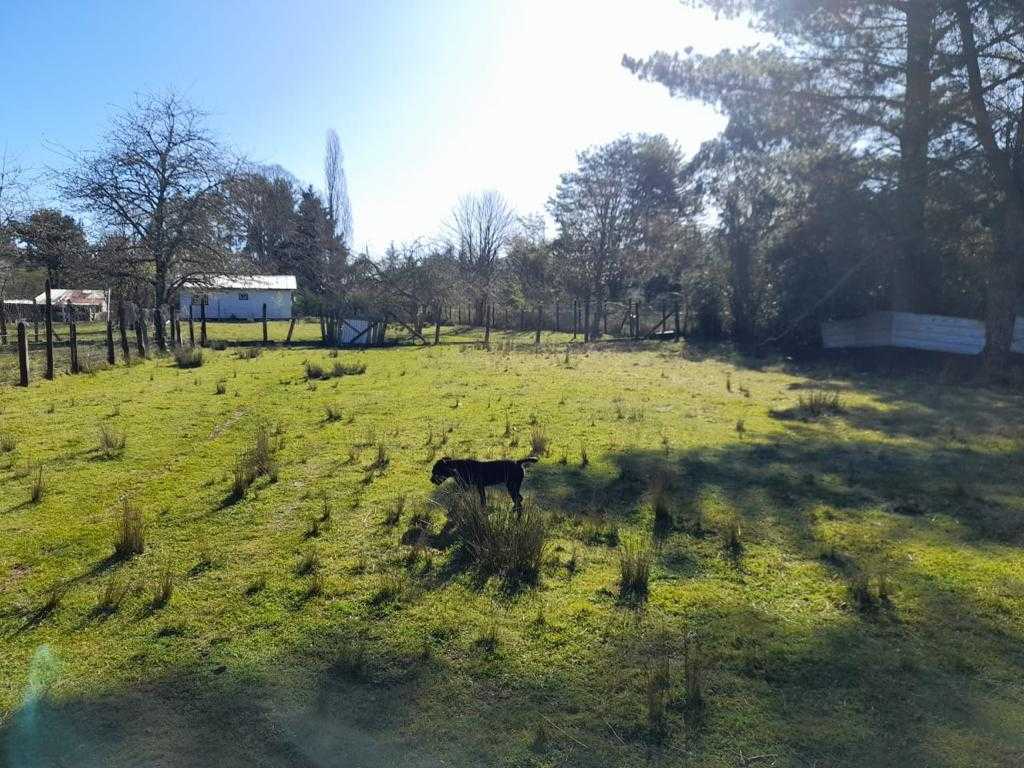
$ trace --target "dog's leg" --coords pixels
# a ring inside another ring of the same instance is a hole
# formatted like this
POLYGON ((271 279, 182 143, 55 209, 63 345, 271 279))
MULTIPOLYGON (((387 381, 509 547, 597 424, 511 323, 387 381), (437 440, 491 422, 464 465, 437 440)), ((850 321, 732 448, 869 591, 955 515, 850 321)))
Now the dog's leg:
POLYGON ((514 504, 514 509, 518 515, 521 515, 523 498, 520 492, 520 484, 511 481, 506 484, 508 492, 514 504))

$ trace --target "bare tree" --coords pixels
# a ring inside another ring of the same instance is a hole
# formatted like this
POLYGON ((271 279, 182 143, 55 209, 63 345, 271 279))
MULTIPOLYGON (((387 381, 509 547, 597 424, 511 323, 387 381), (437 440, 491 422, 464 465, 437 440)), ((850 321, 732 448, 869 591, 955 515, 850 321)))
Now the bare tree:
POLYGON ((73 166, 56 176, 57 190, 110 234, 121 234, 123 247, 107 253, 112 262, 102 265, 111 278, 131 277, 150 284, 156 308, 164 305, 185 281, 197 281, 225 270, 230 262, 218 224, 223 202, 223 187, 232 170, 227 153, 212 137, 204 125, 205 115, 173 93, 143 97, 116 117, 100 151, 73 156, 73 166))
POLYGON ((5 149, 0 156, 0 231, 17 214, 25 193, 25 187, 22 180, 23 174, 22 168, 9 158, 5 149))
POLYGON ((327 133, 324 167, 326 192, 326 206, 334 228, 334 233, 347 247, 351 248, 353 233, 353 221, 350 201, 348 195, 346 174, 344 168, 344 157, 336 130, 330 129, 327 133))
POLYGON ((510 204, 496 191, 487 191, 480 194, 463 196, 453 210, 445 228, 450 247, 456 258, 471 297, 475 305, 477 322, 481 324, 488 300, 492 298, 498 262, 517 228, 517 218, 510 204))

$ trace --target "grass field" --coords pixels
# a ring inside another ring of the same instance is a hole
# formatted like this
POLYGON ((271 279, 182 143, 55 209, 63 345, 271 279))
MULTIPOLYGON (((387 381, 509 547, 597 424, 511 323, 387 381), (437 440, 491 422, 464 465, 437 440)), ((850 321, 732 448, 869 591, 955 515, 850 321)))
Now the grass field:
POLYGON ((561 336, 534 350, 531 335, 496 334, 490 351, 469 345, 342 352, 273 348, 247 360, 236 349, 206 350, 202 367, 182 370, 169 357, 18 388, 0 385, 0 765, 477 766, 1012 766, 1024 763, 1024 402, 1019 395, 925 380, 751 364, 728 353, 671 343, 566 350, 561 336), (429 484, 430 464, 440 455, 520 458, 545 436, 548 450, 527 473, 527 499, 550 520, 543 567, 535 585, 483 577, 442 545, 403 544, 414 519, 440 532, 448 487, 429 484), (260 425, 277 449, 274 466, 240 495, 232 492, 237 458, 252 448, 260 425), (115 527, 126 501, 145 519, 143 554, 113 558, 115 527), (621 594, 620 556, 638 548, 652 553, 647 596, 621 594), (365 373, 308 381, 304 361, 366 365, 365 373))

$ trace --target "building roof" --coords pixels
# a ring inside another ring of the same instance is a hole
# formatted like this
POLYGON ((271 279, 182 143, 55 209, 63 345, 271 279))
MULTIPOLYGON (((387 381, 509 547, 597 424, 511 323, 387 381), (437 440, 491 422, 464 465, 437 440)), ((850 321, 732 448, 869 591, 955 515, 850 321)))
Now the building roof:
MULTIPOLYGON (((101 289, 51 289, 51 303, 56 304, 70 303, 76 305, 102 305, 106 303, 106 291, 101 289)), ((46 295, 44 291, 36 297, 36 302, 40 304, 45 303, 46 295)))
POLYGON ((207 277, 201 280, 197 279, 186 283, 183 287, 195 289, 250 290, 297 290, 297 281, 295 275, 219 275, 207 277))

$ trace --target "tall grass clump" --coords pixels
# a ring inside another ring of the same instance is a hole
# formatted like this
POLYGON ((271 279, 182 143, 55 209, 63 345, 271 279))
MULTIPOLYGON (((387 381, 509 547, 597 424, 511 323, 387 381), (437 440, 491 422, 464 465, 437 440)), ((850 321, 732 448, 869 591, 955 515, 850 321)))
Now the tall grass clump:
POLYGON ((841 413, 844 409, 839 391, 833 390, 817 389, 811 391, 805 396, 801 395, 798 400, 798 410, 807 417, 813 417, 841 413))
POLYGON ((170 601, 173 594, 174 586, 174 574, 169 563, 165 563, 159 575, 153 591, 151 606, 154 610, 166 606, 170 601))
POLYGON ((649 489, 650 502, 654 516, 654 528, 657 533, 669 530, 673 524, 670 506, 670 500, 668 490, 669 483, 667 474, 663 472, 657 472, 651 481, 649 489))
POLYGON ((201 367, 204 361, 202 348, 182 346, 174 350, 174 360, 177 367, 183 369, 188 369, 201 367))
POLYGON ((278 465, 276 455, 280 447, 279 441, 274 438, 269 427, 265 424, 260 424, 257 428, 250 447, 239 456, 234 469, 231 496, 235 501, 241 498, 249 487, 260 477, 264 476, 268 477, 273 481, 277 479, 278 465))
POLYGON ((341 361, 335 361, 332 366, 331 373, 331 377, 339 377, 349 375, 360 375, 366 372, 366 365, 363 363, 345 363, 341 361))
POLYGON ((93 610, 96 615, 106 616, 117 612, 130 590, 130 584, 115 572, 107 580, 104 587, 98 596, 96 605, 93 610))
POLYGON ((547 456, 549 448, 549 437, 542 427, 536 425, 531 432, 531 455, 536 456, 547 456))
POLYGON ((640 540, 628 540, 621 544, 619 555, 620 586, 620 596, 625 599, 643 599, 648 594, 652 555, 649 547, 640 540))
POLYGON ((126 446, 126 434, 122 431, 118 431, 104 423, 100 428, 99 443, 99 450, 102 455, 108 459, 117 457, 122 454, 126 446))
POLYGON ((17 445, 16 439, 12 435, 4 433, 6 434, 0 434, 0 453, 11 453, 16 449, 17 445))
POLYGON ((45 494, 46 490, 46 483, 43 474, 42 466, 39 466, 35 478, 30 486, 29 491, 30 503, 35 504, 40 502, 45 494))
POLYGON ((114 556, 120 559, 126 559, 143 553, 145 546, 145 538, 144 521, 141 511, 126 498, 124 498, 117 517, 114 541, 114 556))
POLYGON ((503 504, 492 510, 482 503, 475 491, 464 489, 453 495, 448 508, 448 523, 460 555, 468 560, 482 576, 499 576, 509 585, 537 583, 547 545, 548 525, 545 516, 528 500, 520 513, 510 504, 503 504))

